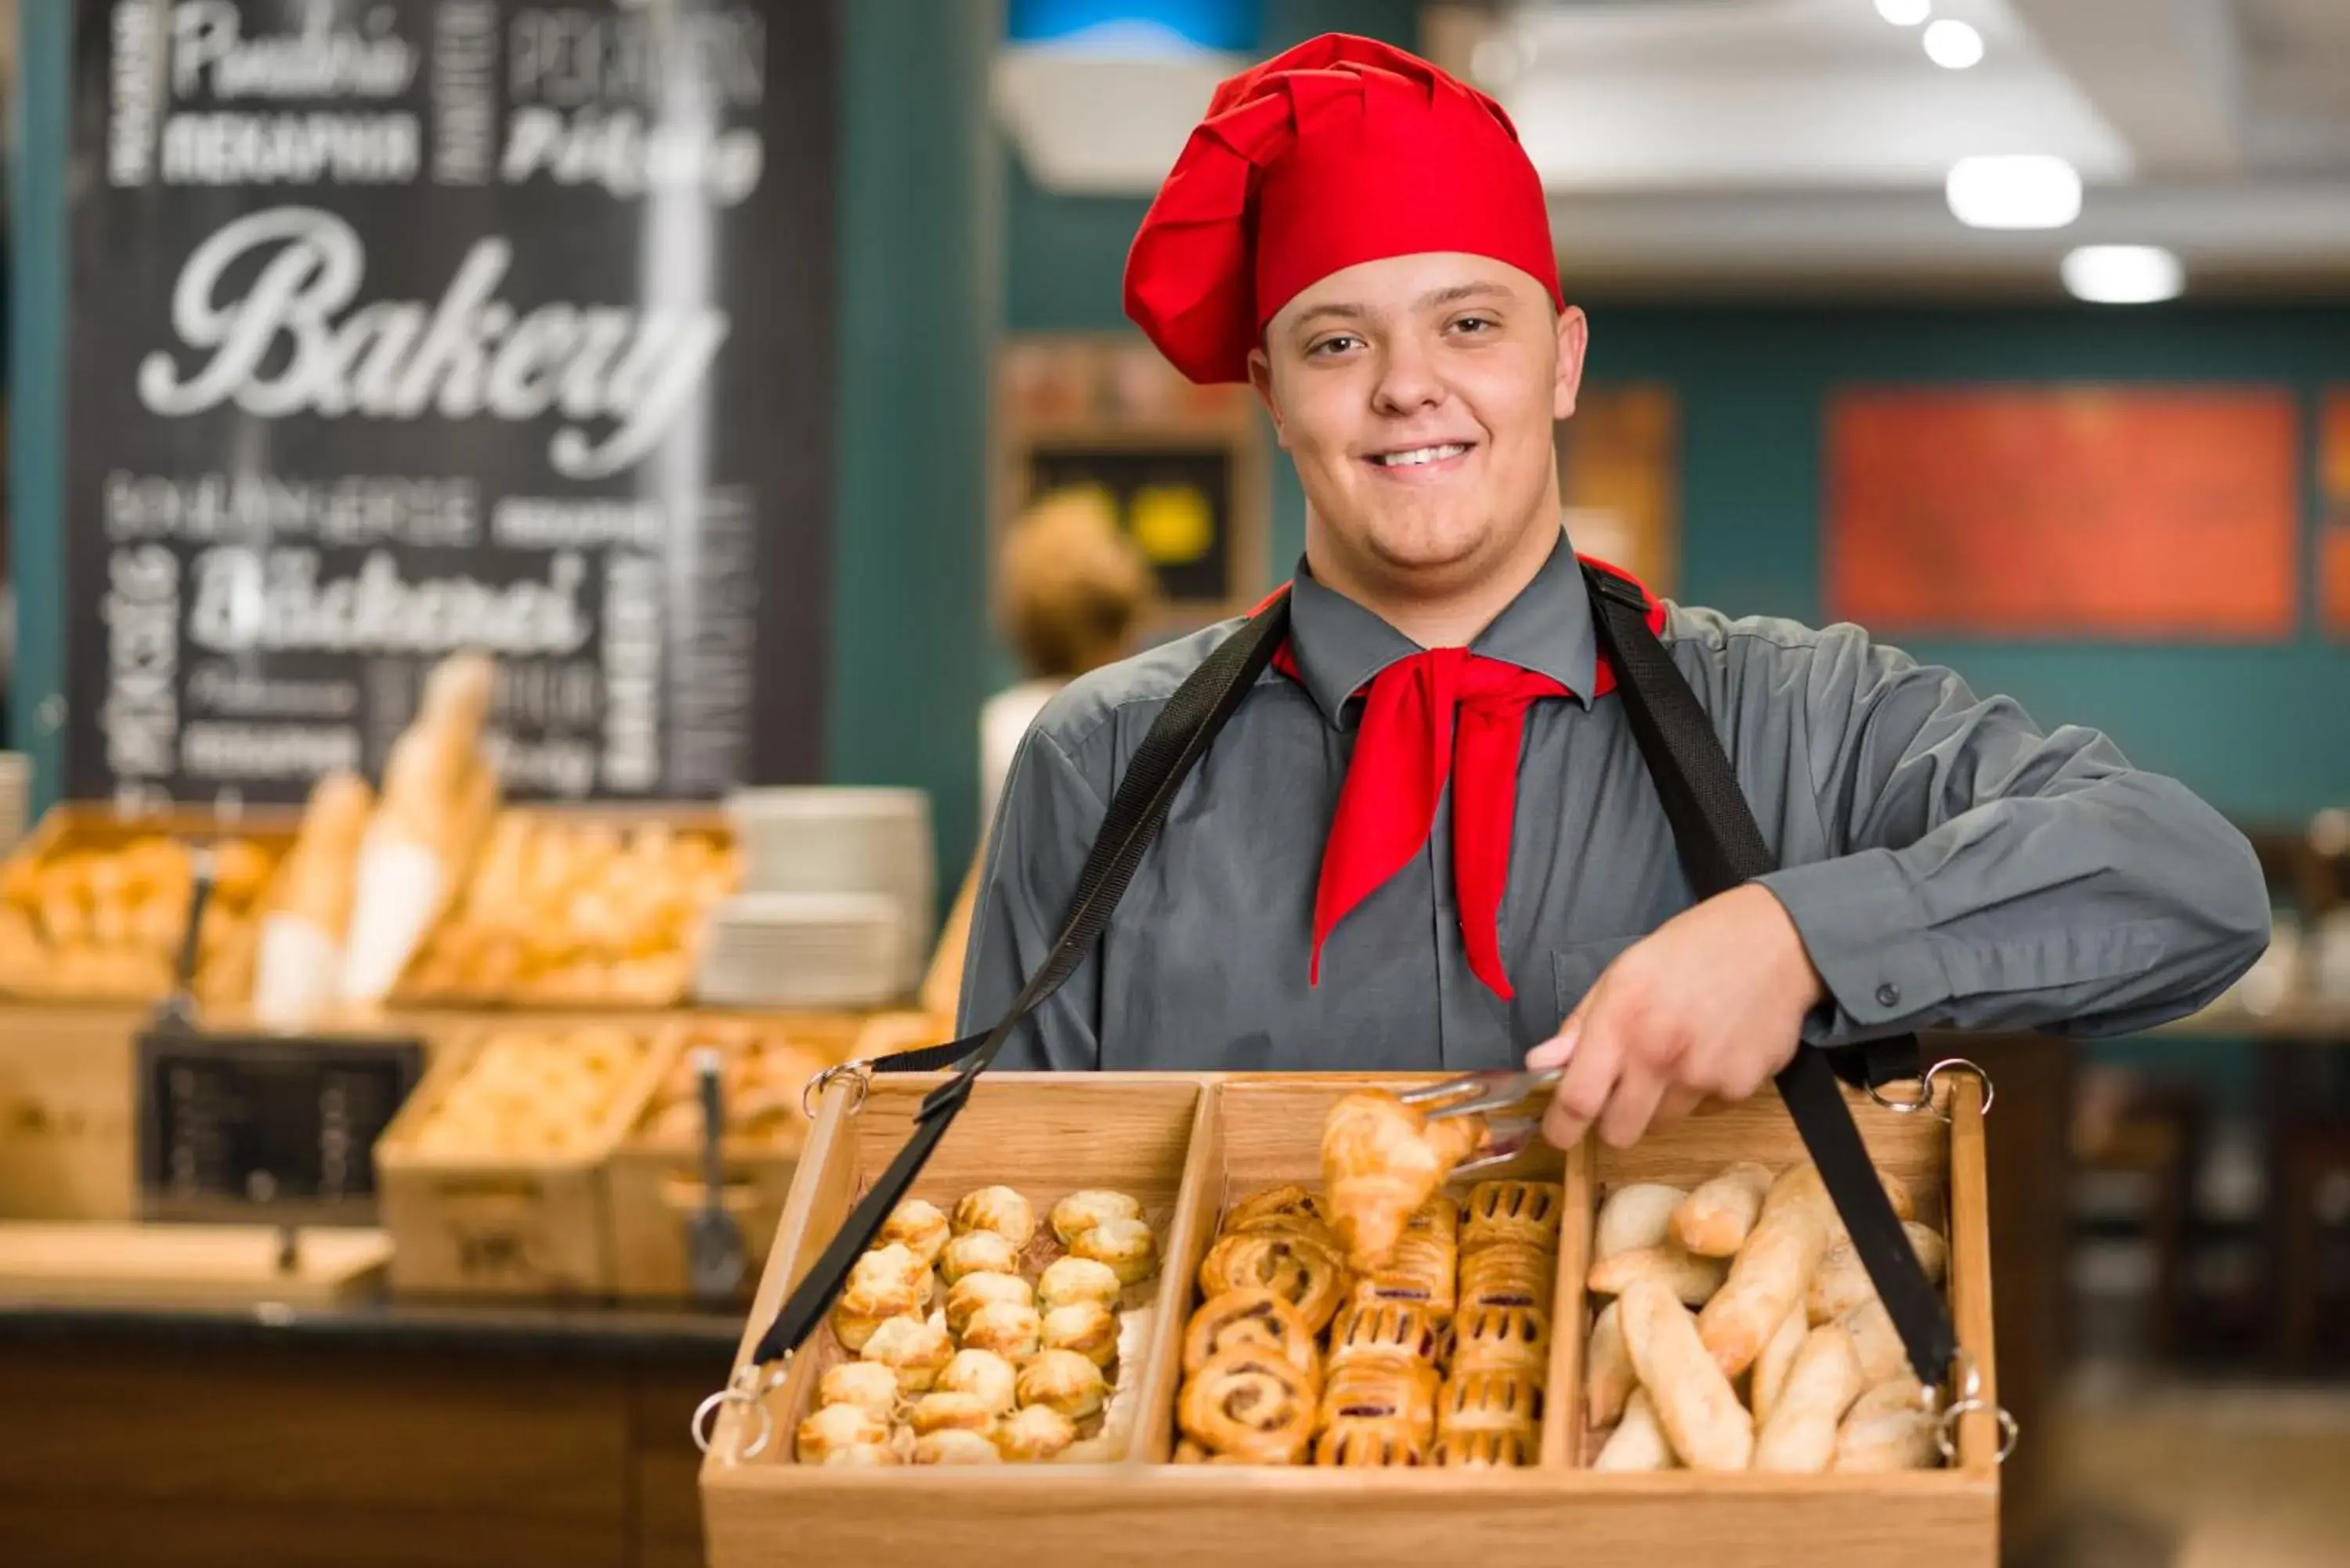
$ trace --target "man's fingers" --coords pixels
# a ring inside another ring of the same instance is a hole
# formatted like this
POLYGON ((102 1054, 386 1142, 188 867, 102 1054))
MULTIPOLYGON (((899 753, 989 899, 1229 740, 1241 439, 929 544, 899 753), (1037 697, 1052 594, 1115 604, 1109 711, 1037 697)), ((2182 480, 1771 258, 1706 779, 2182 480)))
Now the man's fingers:
POLYGON ((1544 1071, 1565 1064, 1573 1056, 1581 1030, 1580 1012, 1568 1019, 1556 1035, 1531 1049, 1524 1059, 1524 1066, 1531 1071, 1544 1071))
POLYGON ((1648 1130, 1655 1131, 1672 1125, 1685 1118, 1705 1096, 1700 1091, 1676 1084, 1667 1088, 1659 1106, 1648 1125, 1648 1130))
POLYGON ((1626 1148, 1636 1143, 1647 1129, 1666 1091, 1664 1081, 1636 1064, 1630 1067, 1618 1081, 1599 1118, 1597 1128, 1601 1139, 1612 1147, 1626 1148))
POLYGON ((1586 1026, 1580 1031, 1572 1056, 1545 1114, 1543 1129, 1545 1138, 1560 1149, 1573 1147, 1599 1116, 1614 1090, 1621 1064, 1621 1049, 1608 1033, 1586 1026))

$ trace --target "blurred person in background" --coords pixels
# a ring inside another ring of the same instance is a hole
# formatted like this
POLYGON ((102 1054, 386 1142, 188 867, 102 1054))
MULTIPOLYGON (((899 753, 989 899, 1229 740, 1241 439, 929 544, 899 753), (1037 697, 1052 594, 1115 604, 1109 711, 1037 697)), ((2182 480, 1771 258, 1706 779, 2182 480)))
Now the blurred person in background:
MULTIPOLYGON (((1843 625, 1824 628, 1665 603, 1612 567, 1585 575, 1563 529, 1554 423, 1574 414, 1589 327, 1562 295, 1542 182, 1500 106, 1415 56, 1363 39, 1327 35, 1223 83, 1146 217, 1128 261, 1128 312, 1191 379, 1254 385, 1308 500, 1305 557, 1288 593, 1286 639, 1180 787, 1092 958, 1010 1038, 1005 1067, 1380 1072, 1562 1067, 1544 1132, 1563 1147, 1593 1130, 1620 1147, 1710 1096, 1740 1100, 1762 1089, 1804 1043, 1836 1047, 1941 1026, 2120 1033, 2206 1004, 2254 961, 2270 934, 2266 887, 2244 836, 2174 780, 2136 769, 2095 730, 2040 727, 2020 708, 1843 625), (1640 607, 1670 666, 1648 682, 1685 681, 1713 728, 1778 870, 1697 900, 1598 639, 1597 593, 1640 607)), ((960 1032, 992 1028, 1051 950, 1109 803, 1167 701, 1239 623, 1227 622, 1078 679, 1046 704, 1014 763, 972 922, 960 1032)))

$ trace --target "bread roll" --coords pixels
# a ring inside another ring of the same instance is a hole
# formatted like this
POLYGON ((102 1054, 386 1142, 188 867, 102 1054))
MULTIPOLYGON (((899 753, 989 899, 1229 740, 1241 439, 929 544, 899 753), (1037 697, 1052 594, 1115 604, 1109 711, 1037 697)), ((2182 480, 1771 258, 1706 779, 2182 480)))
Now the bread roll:
POLYGON ((1827 1469, 1836 1449, 1839 1423, 1863 1387, 1857 1355, 1849 1335, 1840 1327, 1830 1324, 1808 1332, 1767 1417, 1762 1418, 1752 1460, 1754 1469, 1788 1473, 1817 1473, 1827 1469))
POLYGON ((1873 1473, 1934 1467, 1939 1457, 1938 1417, 1925 1407, 1920 1385, 1906 1376, 1870 1386, 1850 1407, 1837 1434, 1831 1469, 1843 1473, 1873 1473))
POLYGON ((1688 1195, 1682 1189, 1656 1183, 1635 1183, 1617 1189, 1602 1203, 1596 1221, 1593 1257, 1602 1261, 1620 1252, 1661 1245, 1668 1238, 1670 1217, 1688 1195))
POLYGON ((1768 1418, 1797 1353, 1805 1339, 1809 1325, 1804 1312, 1799 1308, 1790 1310, 1759 1355, 1752 1371, 1752 1409, 1758 1426, 1768 1418))
POLYGON ((1622 1334, 1619 1302, 1611 1302, 1599 1313, 1590 1337, 1586 1364, 1586 1423, 1596 1429, 1617 1421, 1625 1413, 1627 1399, 1637 1386, 1637 1376, 1622 1334))
POLYGON ((1731 1267, 1727 1260, 1694 1256, 1669 1242, 1615 1253, 1595 1263, 1586 1279, 1586 1289, 1598 1295, 1620 1295, 1635 1280, 1650 1279, 1667 1284, 1683 1303, 1693 1307, 1706 1304, 1722 1285, 1731 1267))
POLYGON ((1624 1334, 1632 1361, 1675 1453, 1690 1469, 1724 1471, 1746 1469, 1753 1449, 1752 1420, 1699 1334, 1697 1320, 1666 1285, 1646 1278, 1631 1284, 1620 1300, 1624 1334))
POLYGON ((1772 1172, 1759 1164, 1741 1161, 1696 1188, 1674 1210, 1669 1220, 1669 1236, 1686 1251, 1696 1255, 1724 1258, 1733 1256, 1744 1243, 1759 1216, 1761 1205, 1773 1182, 1772 1172))
MULTIPOLYGON (((1847 1235, 1834 1244, 1825 1254, 1805 1299, 1809 1319, 1814 1324, 1834 1321, 1877 1296, 1876 1287, 1847 1235)), ((1916 1221, 1905 1220, 1902 1227, 1929 1282, 1939 1283, 1946 1272, 1948 1248, 1939 1233, 1916 1221)))
POLYGON ((1622 1417, 1593 1463, 1594 1470, 1621 1472, 1665 1470, 1679 1468, 1679 1462, 1657 1417, 1655 1408, 1646 1391, 1635 1389, 1623 1409, 1622 1417))
POLYGON ((1830 1239, 1825 1220, 1814 1204, 1792 1204, 1764 1217, 1733 1262, 1721 1291, 1707 1302, 1699 1324, 1701 1337, 1725 1376, 1735 1376, 1748 1369, 1789 1312, 1800 1306, 1830 1239))

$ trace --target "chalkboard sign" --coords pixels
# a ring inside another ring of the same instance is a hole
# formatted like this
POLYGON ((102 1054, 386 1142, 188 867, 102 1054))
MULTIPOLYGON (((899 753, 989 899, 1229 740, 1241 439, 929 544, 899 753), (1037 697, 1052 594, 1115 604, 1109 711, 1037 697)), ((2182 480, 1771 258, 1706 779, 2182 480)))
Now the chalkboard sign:
POLYGON ((321 1224, 370 1224, 377 1215, 372 1147, 423 1074, 424 1046, 415 1038, 357 1037, 322 1038, 205 1033, 164 1027, 137 1039, 140 1206, 143 1219, 321 1224))

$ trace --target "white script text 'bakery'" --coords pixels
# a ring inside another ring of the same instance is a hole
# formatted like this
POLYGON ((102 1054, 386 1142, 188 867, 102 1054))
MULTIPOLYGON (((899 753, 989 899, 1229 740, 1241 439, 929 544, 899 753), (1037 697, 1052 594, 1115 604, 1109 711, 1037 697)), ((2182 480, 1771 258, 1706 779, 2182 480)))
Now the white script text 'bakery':
POLYGON ((525 421, 556 411, 565 421, 548 444, 552 469, 567 478, 594 479, 620 472, 649 453, 697 392, 731 327, 725 312, 710 308, 667 310, 548 303, 525 314, 494 297, 513 257, 507 239, 484 236, 468 250, 440 302, 376 300, 352 308, 366 267, 365 244, 350 224, 323 210, 286 205, 232 221, 192 251, 173 288, 171 322, 182 344, 212 356, 187 375, 169 350, 148 354, 138 369, 138 396, 157 415, 189 417, 228 404, 265 420, 304 414, 408 420, 424 413, 525 421), (261 266, 242 296, 219 298, 223 278, 256 254, 261 266), (599 444, 584 425, 602 419, 615 421, 599 444))

